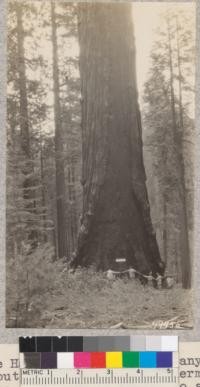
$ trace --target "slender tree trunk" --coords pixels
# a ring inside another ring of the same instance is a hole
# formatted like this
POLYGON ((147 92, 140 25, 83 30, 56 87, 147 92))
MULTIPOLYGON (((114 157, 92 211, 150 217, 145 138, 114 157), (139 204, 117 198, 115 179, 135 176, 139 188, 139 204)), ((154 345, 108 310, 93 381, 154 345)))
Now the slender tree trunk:
POLYGON ((167 204, 165 195, 164 194, 163 201, 164 201, 163 206, 163 254, 165 265, 167 265, 168 257, 167 239, 168 233, 167 210, 167 204))
POLYGON ((69 251, 68 250, 67 236, 66 223, 66 217, 65 213, 66 209, 65 203, 66 193, 65 181, 64 164, 63 136, 62 134, 61 115, 60 97, 59 84, 59 79, 58 56, 57 33, 56 17, 55 10, 55 2, 51 0, 51 8, 52 30, 53 59, 53 73, 54 95, 54 107, 55 129, 55 140, 56 174, 56 186, 57 208, 57 225, 58 247, 58 252, 59 258, 61 258, 68 255, 69 251))
POLYGON ((83 212, 78 244, 78 252, 73 265, 86 266, 93 265, 100 270, 117 268, 116 258, 122 257, 126 259, 126 267, 132 267, 144 273, 155 273, 164 271, 151 221, 149 204, 146 186, 146 178, 143 160, 143 149, 141 127, 141 120, 138 103, 135 68, 135 50, 133 32, 131 4, 125 3, 120 4, 110 3, 79 3, 80 68, 82 87, 82 126, 83 148, 83 212))
MULTIPOLYGON (((34 179, 33 175, 34 171, 33 162, 31 158, 31 152, 30 139, 29 126, 28 105, 26 73, 25 59, 24 40, 23 17, 23 9, 21 5, 17 4, 16 8, 17 24, 17 37, 18 59, 19 88, 20 101, 19 106, 19 119, 21 134, 21 144, 22 150, 24 157, 24 168, 23 166, 24 180, 23 185, 24 191, 23 195, 25 202, 26 209, 34 216, 35 210, 35 196, 33 191, 34 179)), ((31 225, 29 223, 30 229, 28 236, 28 238, 33 248, 37 246, 37 232, 35 229, 34 220, 31 225)))
POLYGON ((73 251, 73 230, 72 209, 73 201, 72 203, 71 185, 71 170, 70 161, 69 164, 67 168, 67 178, 68 196, 68 225, 67 229, 68 233, 68 237, 70 256, 73 251))
POLYGON ((22 19, 23 12, 22 8, 19 4, 16 8, 17 22, 17 32, 18 54, 18 65, 19 79, 20 101, 20 124, 22 143, 22 148, 24 153, 29 160, 31 158, 30 145, 29 127, 28 108, 27 88, 26 81, 25 53, 24 48, 24 33, 22 19))
POLYGON ((77 222, 76 207, 76 203, 75 186, 74 188, 75 182, 73 160, 70 161, 68 168, 68 180, 69 200, 69 205, 70 223, 68 226, 68 231, 69 235, 68 239, 69 239, 70 250, 70 254, 74 252, 76 248, 77 242, 77 222))
POLYGON ((179 28, 178 19, 176 16, 176 28, 177 46, 177 51, 178 69, 178 75, 179 93, 179 110, 180 128, 182 136, 183 138, 184 124, 183 113, 182 94, 182 80, 181 61, 180 48, 179 28))
POLYGON ((44 242, 47 242, 47 236, 45 228, 46 228, 46 209, 45 190, 44 173, 44 163, 43 150, 43 146, 44 145, 40 144, 40 161, 41 179, 41 183, 42 187, 41 190, 42 202, 41 200, 43 214, 42 219, 43 217, 43 233, 42 238, 44 242))
MULTIPOLYGON (((171 106, 173 127, 173 133, 175 149, 176 154, 177 158, 177 164, 179 179, 179 189, 181 209, 180 214, 181 241, 182 275, 182 284, 184 288, 191 288, 191 268, 190 255, 189 242, 188 229, 187 206, 186 196, 185 181, 185 175, 183 155, 182 134, 178 129, 177 121, 176 116, 175 101, 174 82, 174 78, 172 56, 171 38, 170 23, 168 19, 168 29, 169 51, 170 79, 171 102, 171 106)), ((180 129, 183 130, 183 127, 180 129)), ((183 120, 183 118, 179 117, 183 120)))
POLYGON ((77 237, 78 233, 77 224, 77 206, 76 197, 75 180, 75 168, 73 164, 73 160, 72 159, 71 170, 71 180, 72 184, 71 189, 72 189, 71 194, 72 192, 73 208, 72 216, 73 218, 73 252, 75 251, 77 243, 77 237))

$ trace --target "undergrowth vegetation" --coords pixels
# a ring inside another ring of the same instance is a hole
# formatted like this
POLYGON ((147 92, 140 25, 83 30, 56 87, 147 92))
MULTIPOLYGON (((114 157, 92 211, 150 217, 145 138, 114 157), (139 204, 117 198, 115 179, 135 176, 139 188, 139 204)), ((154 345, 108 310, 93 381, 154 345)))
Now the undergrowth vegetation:
MULTIPOLYGON (((191 292, 183 289, 177 285, 172 289, 164 289, 158 290, 148 286, 143 286, 137 279, 119 279, 111 280, 107 279, 105 273, 97 273, 92 269, 77 269, 74 273, 67 267, 67 263, 63 260, 54 260, 52 248, 47 244, 44 248, 39 248, 32 254, 23 259, 19 256, 14 260, 9 259, 7 269, 7 327, 56 328, 106 328, 110 327, 137 328, 153 328, 156 320, 178 323, 182 327, 190 327, 191 315, 191 292)), ((172 325, 167 328, 176 327, 172 325)))

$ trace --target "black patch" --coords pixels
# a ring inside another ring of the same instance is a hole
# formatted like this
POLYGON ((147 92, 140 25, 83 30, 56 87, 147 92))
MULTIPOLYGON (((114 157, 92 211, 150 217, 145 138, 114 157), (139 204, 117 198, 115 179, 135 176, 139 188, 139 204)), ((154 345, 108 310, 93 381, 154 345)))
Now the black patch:
POLYGON ((70 336, 72 337, 68 337, 68 352, 83 352, 83 337, 77 336, 70 336))
POLYGON ((51 352, 52 350, 52 338, 47 336, 45 337, 46 336, 41 336, 36 338, 36 348, 37 352, 51 352))
POLYGON ((67 337, 60 337, 62 338, 57 337, 53 337, 52 339, 53 345, 53 352, 67 352, 68 348, 67 350, 67 337))
POLYGON ((29 352, 35 352, 36 350, 36 344, 35 337, 20 337, 19 340, 19 348, 20 352, 24 352, 22 353, 29 352))

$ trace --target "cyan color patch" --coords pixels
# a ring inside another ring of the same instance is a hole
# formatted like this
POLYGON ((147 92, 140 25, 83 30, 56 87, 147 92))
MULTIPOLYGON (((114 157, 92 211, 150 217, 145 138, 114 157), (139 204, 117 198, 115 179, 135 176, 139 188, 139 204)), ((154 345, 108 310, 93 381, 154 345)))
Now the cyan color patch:
POLYGON ((140 358, 139 365, 140 363, 140 368, 156 368, 157 366, 157 361, 156 352, 150 352, 146 351, 148 352, 140 352, 140 358))

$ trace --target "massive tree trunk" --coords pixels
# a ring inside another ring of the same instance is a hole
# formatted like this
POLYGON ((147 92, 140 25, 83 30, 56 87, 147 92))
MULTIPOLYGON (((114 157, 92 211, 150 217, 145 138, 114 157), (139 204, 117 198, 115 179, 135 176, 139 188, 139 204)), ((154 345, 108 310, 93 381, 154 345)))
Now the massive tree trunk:
POLYGON ((58 53, 57 34, 56 18, 55 9, 55 3, 51 0, 51 8, 52 30, 53 57, 53 73, 54 95, 54 109, 55 131, 55 153, 56 175, 56 188, 57 210, 57 227, 58 249, 58 254, 59 258, 61 258, 68 255, 69 251, 68 250, 67 236, 66 223, 66 218, 65 214, 66 208, 65 204, 66 196, 65 178, 64 165, 64 157, 63 140, 61 120, 60 94, 59 85, 58 53))
MULTIPOLYGON (((174 76, 172 56, 171 37, 170 23, 169 19, 167 20, 168 26, 168 33, 169 55, 170 77, 170 85, 171 103, 172 121, 173 131, 174 147, 176 155, 177 162, 177 166, 179 182, 178 186, 180 202, 180 223, 181 245, 181 252, 182 274, 182 286, 185 288, 191 288, 191 264, 190 259, 189 236, 188 224, 187 207, 186 193, 185 180, 185 170, 183 152, 183 145, 182 140, 184 127, 183 124, 182 96, 181 83, 181 75, 180 60, 179 43, 178 46, 178 57, 179 79, 179 97, 180 129, 178 126, 176 115, 175 95, 174 86, 174 76)), ((177 32, 177 40, 178 38, 178 30, 177 32)))
POLYGON ((141 121, 136 83, 135 58, 135 50, 132 20, 132 8, 130 4, 105 4, 79 3, 80 66, 82 89, 82 126, 83 148, 83 210, 77 255, 74 261, 75 266, 85 266, 94 265, 98 270, 113 269, 117 268, 116 258, 122 257, 126 259, 126 267, 132 267, 144 273, 163 273, 163 267, 151 221, 149 204, 146 186, 146 178, 143 161, 143 149, 141 127, 141 121))

